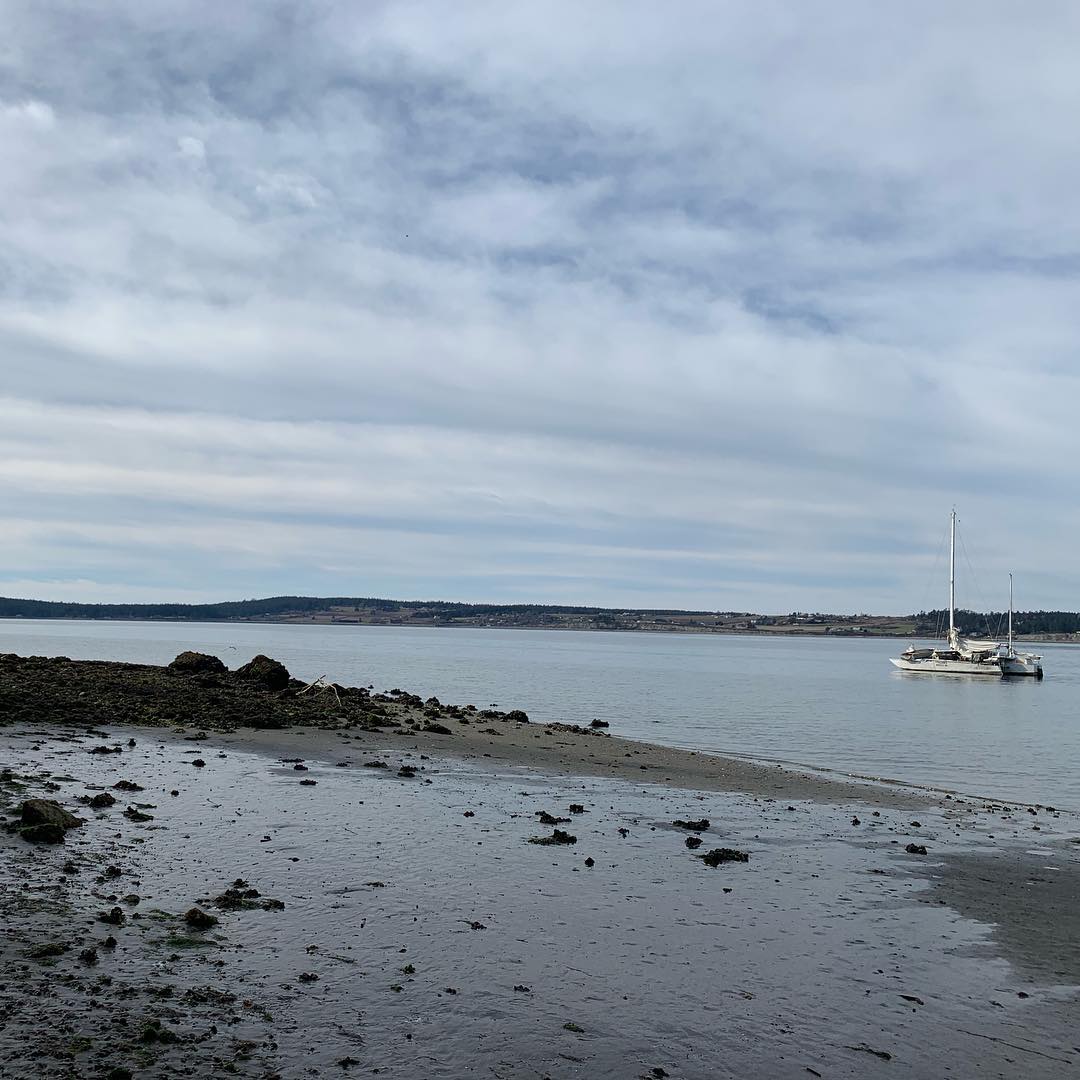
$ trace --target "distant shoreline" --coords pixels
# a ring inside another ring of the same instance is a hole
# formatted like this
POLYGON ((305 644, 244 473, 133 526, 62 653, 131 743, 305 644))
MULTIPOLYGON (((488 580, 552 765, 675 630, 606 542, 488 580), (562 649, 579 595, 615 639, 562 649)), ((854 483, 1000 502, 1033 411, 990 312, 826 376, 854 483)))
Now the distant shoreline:
MULTIPOLYGON (((841 640, 944 640, 944 636, 911 632, 900 633, 867 628, 833 631, 816 627, 767 626, 754 629, 700 626, 609 626, 532 623, 494 624, 478 620, 457 619, 453 621, 425 622, 416 620, 380 621, 318 615, 279 617, 178 618, 146 615, 130 616, 98 616, 0 615, 0 623, 39 622, 74 623, 149 623, 183 625, 201 625, 360 626, 380 628, 423 629, 538 630, 568 632, 638 633, 717 636, 807 638, 841 640)), ((1080 634, 1065 633, 1061 634, 1015 634, 1015 641, 1048 644, 1080 644, 1080 634)))

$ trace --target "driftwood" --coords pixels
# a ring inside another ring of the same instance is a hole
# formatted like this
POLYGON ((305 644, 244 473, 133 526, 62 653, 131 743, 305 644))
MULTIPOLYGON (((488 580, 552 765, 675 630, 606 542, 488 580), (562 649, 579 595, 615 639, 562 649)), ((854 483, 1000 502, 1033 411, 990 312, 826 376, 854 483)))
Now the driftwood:
POLYGON ((327 683, 325 675, 321 675, 306 686, 299 692, 298 696, 301 696, 314 689, 318 695, 331 690, 340 706, 341 703, 337 684, 333 682, 327 683))

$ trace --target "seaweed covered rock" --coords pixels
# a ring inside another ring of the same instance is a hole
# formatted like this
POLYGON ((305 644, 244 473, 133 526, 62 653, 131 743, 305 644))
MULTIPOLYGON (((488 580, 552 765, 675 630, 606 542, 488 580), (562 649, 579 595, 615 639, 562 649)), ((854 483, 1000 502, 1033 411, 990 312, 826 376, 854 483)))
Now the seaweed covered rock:
POLYGON ((48 844, 63 843, 67 829, 84 825, 84 820, 64 810, 56 801, 41 799, 27 799, 20 806, 20 821, 15 826, 22 838, 32 843, 44 843, 48 844))
POLYGON ((171 672, 181 674, 223 674, 227 672, 225 664, 215 656, 188 650, 179 654, 166 668, 171 672))
POLYGON ((237 669, 234 674, 236 679, 267 691, 279 691, 286 688, 290 679, 289 673, 283 664, 260 653, 248 663, 237 669))
POLYGON ((749 853, 729 848, 716 848, 698 857, 707 865, 714 868, 722 863, 733 862, 740 862, 744 863, 749 861, 749 853))
POLYGON ((193 907, 185 913, 184 918, 187 925, 198 930, 207 930, 218 924, 219 920, 214 916, 204 911, 197 907, 193 907))

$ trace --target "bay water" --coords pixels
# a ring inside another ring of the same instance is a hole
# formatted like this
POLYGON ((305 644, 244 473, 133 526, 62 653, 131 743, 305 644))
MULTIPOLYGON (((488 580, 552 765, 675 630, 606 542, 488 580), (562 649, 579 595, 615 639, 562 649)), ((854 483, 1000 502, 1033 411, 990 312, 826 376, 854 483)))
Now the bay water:
POLYGON ((447 628, 377 627, 351 625, 27 620, 0 620, 0 652, 165 664, 185 648, 212 653, 234 668, 261 652, 283 662, 295 677, 390 689, 398 687, 446 702, 525 709, 533 720, 588 723, 595 718, 609 721, 611 733, 660 743, 824 771, 886 779, 1001 800, 1033 802, 1080 810, 1080 648, 1067 645, 1039 645, 1047 675, 1043 681, 906 675, 888 663, 906 644, 888 640, 447 628))

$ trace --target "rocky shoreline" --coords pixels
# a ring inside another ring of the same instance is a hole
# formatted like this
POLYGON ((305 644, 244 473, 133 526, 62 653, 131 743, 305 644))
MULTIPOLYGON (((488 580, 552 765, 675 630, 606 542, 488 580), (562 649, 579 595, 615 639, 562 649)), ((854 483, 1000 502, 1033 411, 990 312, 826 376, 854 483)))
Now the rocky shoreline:
POLYGON ((104 661, 81 661, 60 657, 22 657, 15 654, 0 654, 0 726, 13 723, 63 720, 69 723, 94 725, 106 723, 159 727, 194 725, 207 730, 230 731, 245 727, 275 730, 294 726, 329 729, 349 727, 372 731, 405 723, 422 728, 431 727, 442 716, 459 719, 474 711, 483 720, 526 720, 525 714, 442 706, 435 698, 425 701, 399 689, 389 694, 371 693, 370 688, 344 686, 319 680, 310 684, 291 678, 285 666, 261 654, 232 672, 215 656, 187 651, 165 666, 104 661))

